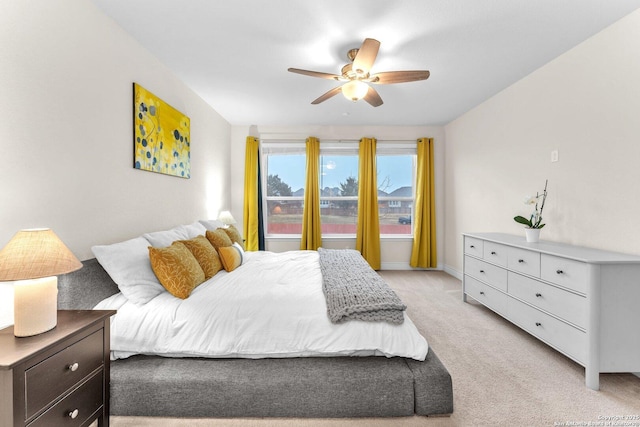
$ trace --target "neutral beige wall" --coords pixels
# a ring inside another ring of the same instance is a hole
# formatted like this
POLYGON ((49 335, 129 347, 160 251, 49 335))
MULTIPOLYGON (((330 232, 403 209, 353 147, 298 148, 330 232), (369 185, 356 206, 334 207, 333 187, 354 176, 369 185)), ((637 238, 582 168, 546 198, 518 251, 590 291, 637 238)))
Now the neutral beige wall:
POLYGON ((3 2, 0 15, 0 154, 0 248, 20 229, 43 226, 51 227, 80 259, 91 258, 91 245, 110 243, 206 217, 216 217, 218 211, 230 203, 229 146, 231 127, 225 120, 174 76, 171 72, 90 2, 82 0, 49 1, 45 0, 3 2), (182 179, 133 169, 132 82, 137 82, 191 118, 191 179, 182 179))
POLYGON ((523 197, 543 188, 545 179, 549 179, 549 195, 543 216, 547 225, 541 233, 544 239, 640 255, 640 226, 636 216, 640 206, 637 187, 640 182, 640 28, 640 11, 637 11, 579 45, 446 126, 445 211, 447 216, 445 236, 445 263, 448 270, 459 273, 462 259, 461 232, 496 231, 523 235, 523 228, 512 221, 513 215, 529 213, 522 203, 523 197), (559 150, 559 162, 550 163, 551 150, 559 150))
MULTIPOLYGON (((440 266, 442 264, 444 245, 444 226, 445 222, 444 205, 444 128, 437 126, 395 127, 389 126, 316 126, 281 127, 276 126, 257 126, 258 133, 263 140, 272 140, 277 139, 302 141, 309 136, 315 136, 321 140, 357 140, 364 136, 372 136, 380 140, 415 140, 421 137, 434 137, 434 161, 436 189, 437 240, 440 266)), ((250 126, 234 126, 232 132, 231 156, 232 174, 232 210, 235 217, 241 222, 243 210, 244 161, 246 137, 250 134, 250 126)), ((381 243, 381 260, 383 269, 409 269, 412 240, 395 239, 383 239, 381 243)), ((299 249, 300 239, 268 239, 267 250, 278 252, 299 249)), ((355 248, 355 239, 341 239, 323 239, 323 246, 329 248, 355 248)))

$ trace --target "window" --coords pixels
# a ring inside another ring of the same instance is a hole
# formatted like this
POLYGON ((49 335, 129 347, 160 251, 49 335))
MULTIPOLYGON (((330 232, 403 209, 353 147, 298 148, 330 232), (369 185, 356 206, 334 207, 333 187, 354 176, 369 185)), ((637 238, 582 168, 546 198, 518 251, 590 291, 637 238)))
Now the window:
POLYGON ((413 232, 413 212, 415 189, 416 145, 403 143, 378 143, 377 148, 377 155, 376 159, 377 167, 378 195, 379 216, 380 232, 382 236, 410 236, 413 232))
POLYGON ((358 161, 357 144, 341 142, 343 143, 326 143, 321 145, 319 181, 321 192, 320 196, 322 233, 323 237, 338 236, 355 236, 357 227, 358 161))
POLYGON ((282 143, 263 146, 263 163, 262 184, 265 196, 264 208, 266 225, 265 229, 267 235, 302 235, 302 223, 306 161, 305 148, 304 144, 294 144, 282 143))
MULTIPOLYGON (((305 143, 271 142, 262 145, 263 163, 262 184, 265 197, 264 207, 266 236, 300 236, 302 232, 302 222, 306 165, 305 143)), ((322 142, 320 148, 320 211, 323 237, 355 236, 357 227, 358 183, 358 142, 322 142)), ((380 231, 383 237, 412 236, 416 154, 416 143, 377 143, 377 170, 380 231)))

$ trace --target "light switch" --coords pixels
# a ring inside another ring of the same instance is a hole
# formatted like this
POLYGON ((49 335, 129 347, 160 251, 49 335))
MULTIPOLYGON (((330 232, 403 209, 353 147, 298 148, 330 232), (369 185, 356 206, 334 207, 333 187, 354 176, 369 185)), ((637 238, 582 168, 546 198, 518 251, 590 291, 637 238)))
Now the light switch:
POLYGON ((553 150, 551 153, 551 162, 557 162, 559 158, 558 150, 553 150))

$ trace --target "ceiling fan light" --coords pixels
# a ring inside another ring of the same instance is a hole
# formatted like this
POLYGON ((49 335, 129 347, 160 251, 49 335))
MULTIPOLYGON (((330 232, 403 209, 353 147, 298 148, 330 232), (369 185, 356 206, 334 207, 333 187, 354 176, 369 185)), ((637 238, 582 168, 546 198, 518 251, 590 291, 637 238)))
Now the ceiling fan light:
POLYGON ((365 97, 368 91, 369 87, 366 83, 358 80, 354 80, 349 82, 342 86, 342 92, 345 97, 350 100, 355 102, 365 97))

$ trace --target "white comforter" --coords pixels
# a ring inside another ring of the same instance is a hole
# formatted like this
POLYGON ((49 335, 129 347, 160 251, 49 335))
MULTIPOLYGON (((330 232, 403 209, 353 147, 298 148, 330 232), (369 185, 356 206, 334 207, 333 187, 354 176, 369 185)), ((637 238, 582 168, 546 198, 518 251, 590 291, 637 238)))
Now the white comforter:
POLYGON ((261 252, 246 252, 244 264, 231 273, 222 271, 206 282, 197 287, 188 299, 182 300, 164 292, 142 306, 131 303, 120 292, 100 302, 95 309, 114 309, 118 311, 111 321, 111 359, 125 358, 135 354, 153 354, 171 357, 231 357, 254 358, 316 356, 368 356, 372 355, 399 356, 424 361, 429 347, 407 315, 403 324, 395 325, 384 322, 367 322, 355 320, 340 324, 332 324, 328 318, 317 251, 292 251, 283 253, 261 252))

